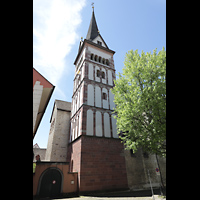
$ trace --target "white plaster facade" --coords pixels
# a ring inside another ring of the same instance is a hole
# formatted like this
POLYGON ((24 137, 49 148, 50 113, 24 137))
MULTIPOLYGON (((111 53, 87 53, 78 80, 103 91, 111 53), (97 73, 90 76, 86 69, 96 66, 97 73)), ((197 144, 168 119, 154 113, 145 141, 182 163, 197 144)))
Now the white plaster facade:
POLYGON ((43 89, 43 85, 40 85, 40 81, 36 81, 34 86, 33 89, 33 130, 34 132, 36 120, 39 108, 42 95, 43 89))
POLYGON ((104 52, 96 48, 94 48, 90 46, 89 45, 88 50, 92 53, 90 54, 98 55, 98 58, 100 55, 101 58, 110 59, 111 59, 112 55, 107 53, 107 52, 104 51, 104 52))
MULTIPOLYGON (((71 125, 70 136, 70 142, 74 140, 82 134, 99 137, 112 137, 116 138, 118 137, 116 129, 116 120, 112 120, 112 113, 114 109, 115 105, 113 101, 114 97, 110 90, 113 86, 113 81, 115 78, 115 72, 113 56, 115 52, 108 48, 107 44, 106 44, 101 35, 97 33, 97 36, 93 37, 88 32, 88 34, 85 40, 81 40, 80 43, 78 53, 74 63, 75 64, 75 68, 74 85, 72 99, 71 125)), ((90 30, 94 31, 93 29, 90 30)))
POLYGON ((100 137, 104 136, 102 134, 102 116, 100 111, 96 111, 96 121, 95 125, 96 131, 96 136, 100 137))
POLYGON ((109 114, 108 113, 104 113, 104 136, 107 137, 111 137, 110 125, 110 121, 109 114))
POLYGON ((101 96, 102 96, 101 93, 101 88, 97 85, 95 85, 95 106, 97 107, 101 107, 101 99, 102 101, 101 96))
POLYGON ((88 111, 87 109, 87 126, 86 124, 87 128, 87 135, 88 135, 92 136, 93 134, 93 111, 89 109, 88 111))
POLYGON ((89 84, 88 87, 88 100, 87 98, 88 105, 93 106, 94 106, 94 86, 91 84, 89 84))
POLYGON ((102 43, 102 46, 106 48, 106 46, 104 42, 101 38, 102 37, 98 36, 92 41, 97 44, 98 44, 98 41, 102 43))
MULTIPOLYGON (((109 137, 118 138, 116 127, 116 120, 112 116, 112 112, 114 109, 115 105, 113 101, 114 100, 114 96, 111 91, 115 77, 115 71, 114 66, 113 55, 111 52, 100 49, 95 46, 89 45, 84 45, 82 51, 77 60, 75 68, 74 86, 72 98, 71 126, 70 137, 70 141, 74 140, 82 134, 85 134, 90 136, 105 137, 109 137), (86 114, 83 113, 82 108, 83 106, 87 106, 86 114), (86 131, 84 129, 83 120, 85 120, 86 131), (87 119, 82 119, 83 114, 87 119)), ((92 41, 98 45, 98 41, 101 42, 101 46, 106 47, 106 45, 99 35, 92 41)))

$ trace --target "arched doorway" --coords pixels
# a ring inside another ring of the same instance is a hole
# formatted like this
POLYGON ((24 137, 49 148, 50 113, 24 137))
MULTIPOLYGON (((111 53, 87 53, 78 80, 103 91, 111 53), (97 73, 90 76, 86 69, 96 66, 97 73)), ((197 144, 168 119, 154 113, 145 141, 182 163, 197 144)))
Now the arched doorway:
POLYGON ((56 197, 60 195, 61 189, 62 176, 60 172, 56 169, 53 169, 51 168, 47 170, 41 175, 41 182, 40 187, 39 196, 44 197, 56 197))

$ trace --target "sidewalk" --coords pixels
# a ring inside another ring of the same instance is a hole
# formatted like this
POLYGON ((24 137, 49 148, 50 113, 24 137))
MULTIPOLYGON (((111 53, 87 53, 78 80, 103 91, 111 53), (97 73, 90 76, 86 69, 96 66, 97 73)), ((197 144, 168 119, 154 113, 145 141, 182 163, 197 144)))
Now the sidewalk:
MULTIPOLYGON (((94 200, 107 199, 112 200, 116 199, 123 200, 127 199, 128 200, 153 200, 153 196, 152 195, 151 190, 144 190, 136 191, 132 191, 126 190, 128 191, 120 191, 110 192, 95 194, 84 195, 79 197, 78 199, 80 200, 80 198, 81 197, 84 200, 90 200, 88 199, 94 200)), ((157 200, 165 200, 166 198, 160 196, 160 189, 155 189, 153 190, 154 194, 154 199, 157 200)), ((166 194, 166 189, 165 192, 164 190, 165 194, 166 194)))
MULTIPOLYGON (((83 196, 79 196, 81 197, 72 198, 68 199, 68 198, 62 200, 72 200, 70 199, 75 200, 105 200, 103 199, 108 200, 153 200, 153 197, 111 197, 113 198, 109 197, 95 197, 83 196)), ((157 200, 166 200, 166 198, 161 197, 158 195, 154 195, 154 199, 157 200)))
MULTIPOLYGON (((39 200, 78 200, 153 200, 153 196, 152 195, 151 190, 134 191, 130 191, 126 190, 128 191, 117 191, 113 192, 97 193, 86 194, 80 195, 79 197, 75 197, 51 198, 40 198, 36 200, 39 200)), ((158 189, 154 189, 154 200, 166 200, 166 197, 160 196, 160 190, 158 189)))

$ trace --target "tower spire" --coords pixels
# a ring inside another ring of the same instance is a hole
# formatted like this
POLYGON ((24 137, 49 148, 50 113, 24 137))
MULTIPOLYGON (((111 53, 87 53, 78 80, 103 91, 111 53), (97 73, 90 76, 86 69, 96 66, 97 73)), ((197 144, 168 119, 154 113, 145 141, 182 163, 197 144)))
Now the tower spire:
POLYGON ((91 3, 93 4, 91 4, 94 12, 94 2, 91 3))
POLYGON ((95 3, 93 3, 91 4, 93 9, 92 14, 92 15, 88 31, 86 38, 87 40, 91 40, 91 41, 96 38, 99 34, 99 33, 95 17, 94 12, 94 8, 93 4, 95 3))

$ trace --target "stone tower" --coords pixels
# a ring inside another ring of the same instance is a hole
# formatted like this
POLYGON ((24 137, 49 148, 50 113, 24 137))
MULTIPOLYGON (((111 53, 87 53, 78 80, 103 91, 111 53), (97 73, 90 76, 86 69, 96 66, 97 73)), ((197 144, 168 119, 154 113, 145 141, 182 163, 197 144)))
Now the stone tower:
POLYGON ((71 172, 78 172, 79 191, 88 191, 116 189, 123 189, 127 188, 127 180, 126 167, 124 155, 123 145, 118 137, 116 127, 116 121, 113 117, 112 113, 115 106, 113 100, 114 100, 114 96, 111 91, 115 77, 115 70, 113 56, 115 52, 109 48, 100 33, 98 29, 93 9, 93 11, 86 39, 81 39, 79 46, 78 53, 74 63, 75 67, 74 85, 72 98, 71 113, 71 125, 68 149, 68 155, 67 159, 70 163, 71 172))
POLYGON ((70 129, 70 125, 71 107, 71 103, 69 102, 59 100, 55 100, 52 113, 50 120, 51 124, 50 128, 48 141, 46 153, 45 158, 46 161, 51 161, 56 162, 54 161, 61 162, 66 162, 68 141, 70 129))

